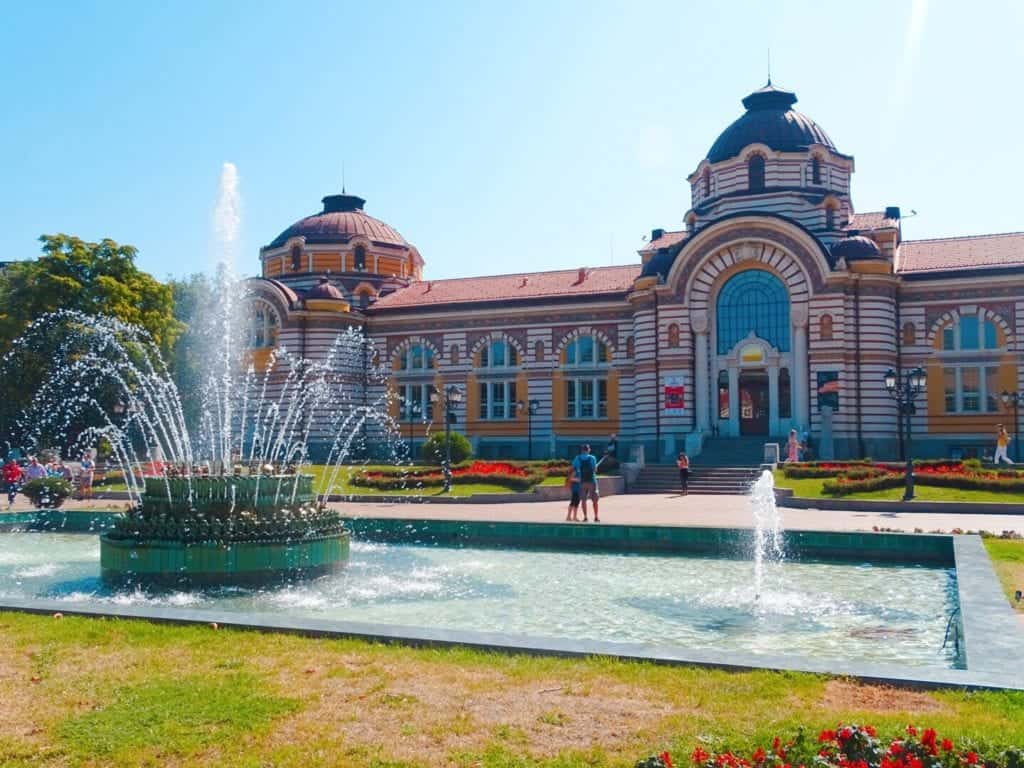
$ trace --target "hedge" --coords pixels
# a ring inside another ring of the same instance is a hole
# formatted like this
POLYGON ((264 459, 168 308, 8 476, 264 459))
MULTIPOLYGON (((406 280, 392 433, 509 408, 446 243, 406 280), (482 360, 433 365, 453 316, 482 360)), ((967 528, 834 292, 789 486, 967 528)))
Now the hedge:
MULTIPOLYGON (((452 484, 469 484, 482 483, 502 485, 512 490, 527 490, 541 483, 546 475, 535 468, 518 465, 507 462, 487 462, 480 460, 452 465, 452 484)), ((436 467, 421 469, 397 469, 376 470, 356 475, 349 480, 352 486, 372 488, 379 490, 392 490, 422 487, 441 487, 444 483, 444 473, 436 467)))

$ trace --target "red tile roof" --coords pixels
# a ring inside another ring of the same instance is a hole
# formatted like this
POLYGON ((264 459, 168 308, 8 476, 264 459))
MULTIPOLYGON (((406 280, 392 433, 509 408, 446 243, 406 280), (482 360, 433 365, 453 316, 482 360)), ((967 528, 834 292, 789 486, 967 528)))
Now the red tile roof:
POLYGON ((900 274, 939 271, 1024 267, 1024 232, 994 234, 912 241, 904 241, 900 248, 896 268, 900 274))
POLYGON ((382 297, 372 305, 374 310, 401 309, 415 307, 476 302, 505 302, 519 300, 626 293, 642 270, 639 264, 605 267, 587 268, 582 283, 579 269, 415 282, 407 287, 382 297))
POLYGON ((885 228, 897 228, 899 225, 899 220, 886 217, 884 210, 877 212, 872 212, 856 213, 852 214, 846 228, 850 230, 867 231, 885 228))
POLYGON ((661 237, 646 244, 641 252, 653 251, 672 246, 686 239, 689 234, 685 231, 664 232, 661 237))

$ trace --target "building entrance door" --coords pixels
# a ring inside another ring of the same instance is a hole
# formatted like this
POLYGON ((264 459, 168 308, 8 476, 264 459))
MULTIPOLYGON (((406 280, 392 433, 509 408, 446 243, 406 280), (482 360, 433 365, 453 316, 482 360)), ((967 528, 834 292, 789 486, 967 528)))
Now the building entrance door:
POLYGON ((740 435, 745 435, 767 436, 769 432, 769 390, 768 377, 766 371, 742 371, 739 377, 739 409, 740 435))

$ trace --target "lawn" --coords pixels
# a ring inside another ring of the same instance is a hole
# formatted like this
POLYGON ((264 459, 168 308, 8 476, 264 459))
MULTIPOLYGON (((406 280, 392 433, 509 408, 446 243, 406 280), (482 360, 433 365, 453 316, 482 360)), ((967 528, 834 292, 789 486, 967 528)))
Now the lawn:
POLYGON ((629 767, 639 758, 668 748, 681 766, 696 743, 710 749, 728 746, 749 755, 754 745, 806 725, 813 734, 840 721, 876 724, 883 734, 897 734, 909 723, 936 728, 962 745, 978 739, 1003 746, 1024 744, 1024 693, 901 690, 806 674, 710 670, 601 659, 573 660, 450 649, 435 650, 218 629, 205 626, 182 627, 131 621, 0 614, 0 764, 7 766, 301 766, 538 768, 629 767))
MULTIPOLYGON (((803 498, 838 498, 854 500, 878 500, 897 501, 901 499, 904 491, 902 487, 892 488, 863 493, 858 493, 835 497, 824 494, 822 490, 824 479, 818 478, 786 478, 781 468, 775 470, 775 487, 792 489, 795 496, 803 498)), ((915 501, 1018 503, 1024 503, 1024 494, 936 487, 917 484, 915 488, 915 501)))
POLYGON ((1018 602, 1014 598, 1015 590, 1024 590, 1024 540, 1016 539, 1002 539, 986 537, 984 543, 1007 597, 1018 612, 1024 613, 1024 600, 1018 602))

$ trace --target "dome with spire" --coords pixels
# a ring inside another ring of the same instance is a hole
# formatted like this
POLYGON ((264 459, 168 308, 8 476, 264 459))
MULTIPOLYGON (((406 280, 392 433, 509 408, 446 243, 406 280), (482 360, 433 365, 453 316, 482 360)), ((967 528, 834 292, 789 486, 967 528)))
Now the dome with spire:
POLYGON ((363 209, 366 201, 358 196, 343 193, 324 197, 322 201, 324 207, 321 212, 308 216, 294 223, 275 238, 267 248, 278 248, 294 237, 303 237, 307 243, 323 244, 346 243, 353 237, 361 236, 376 244, 409 247, 407 241, 391 226, 365 213, 363 209))
POLYGON ((836 147, 824 130, 808 117, 791 108, 797 101, 796 93, 774 86, 769 79, 766 86, 750 94, 741 101, 747 111, 722 132, 707 154, 708 162, 715 163, 740 155, 744 148, 755 143, 763 144, 777 151, 803 151, 813 144, 823 145, 835 153, 836 147))

